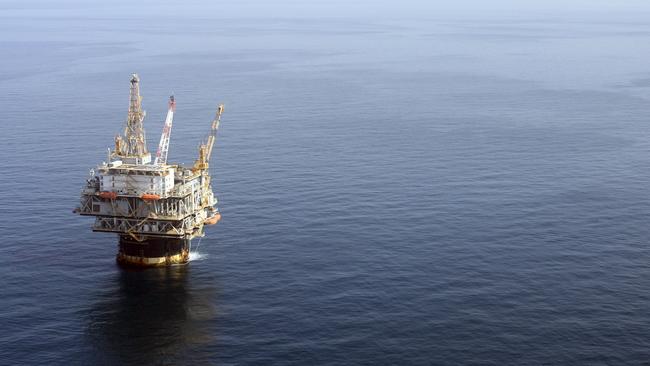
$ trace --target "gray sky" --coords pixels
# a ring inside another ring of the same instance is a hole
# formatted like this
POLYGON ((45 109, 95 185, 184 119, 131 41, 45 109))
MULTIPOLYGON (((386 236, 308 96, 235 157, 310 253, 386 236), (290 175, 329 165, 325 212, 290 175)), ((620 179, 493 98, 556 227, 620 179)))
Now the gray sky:
POLYGON ((631 15, 650 12, 650 0, 509 0, 446 0, 400 0, 396 1, 378 0, 249 0, 224 1, 220 0, 146 0, 142 1, 118 0, 95 2, 84 0, 63 0, 55 2, 47 0, 6 0, 0 3, 0 16, 22 15, 63 16, 92 12, 92 14, 101 17, 123 16, 121 17, 166 15, 187 16, 197 16, 209 18, 232 17, 361 17, 377 17, 382 18, 401 17, 432 18, 444 16, 468 16, 466 17, 533 15, 605 15, 610 13, 631 15))

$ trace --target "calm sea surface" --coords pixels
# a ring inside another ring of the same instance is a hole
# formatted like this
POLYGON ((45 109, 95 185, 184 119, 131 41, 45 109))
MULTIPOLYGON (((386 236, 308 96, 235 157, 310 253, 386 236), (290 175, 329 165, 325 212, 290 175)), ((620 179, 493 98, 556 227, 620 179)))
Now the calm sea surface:
POLYGON ((65 15, 10 10, 0 14, 0 204, 0 365, 59 364, 387 365, 472 364, 507 365, 638 365, 650 363, 650 24, 622 19, 523 18, 386 20, 352 19, 229 19, 206 13, 202 17, 65 15), (177 104, 169 160, 191 164, 218 103, 226 105, 211 169, 224 220, 192 244, 199 249, 189 266, 131 272, 115 266, 116 236, 90 232, 91 220, 71 214, 89 169, 101 163, 126 117, 130 73, 140 73, 150 151, 154 150, 161 133, 168 95, 175 93, 177 104))

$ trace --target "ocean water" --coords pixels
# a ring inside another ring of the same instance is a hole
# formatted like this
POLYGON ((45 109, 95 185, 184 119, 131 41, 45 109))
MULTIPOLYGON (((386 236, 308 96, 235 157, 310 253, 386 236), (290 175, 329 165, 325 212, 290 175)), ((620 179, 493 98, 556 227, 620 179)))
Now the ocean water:
POLYGON ((349 364, 388 365, 641 365, 650 363, 650 67, 650 24, 633 16, 447 18, 431 16, 414 19, 222 17, 217 14, 188 15, 67 12, 46 7, 37 14, 8 6, 0 16, 0 99, 2 131, 0 135, 0 279, 0 364, 338 365, 349 364), (162 128, 168 94, 175 93, 177 104, 169 160, 191 164, 218 102, 226 106, 211 168, 223 221, 208 230, 189 266, 130 272, 115 265, 116 236, 90 232, 91 220, 71 214, 89 169, 101 163, 126 117, 130 73, 140 73, 150 151, 154 150, 162 128))

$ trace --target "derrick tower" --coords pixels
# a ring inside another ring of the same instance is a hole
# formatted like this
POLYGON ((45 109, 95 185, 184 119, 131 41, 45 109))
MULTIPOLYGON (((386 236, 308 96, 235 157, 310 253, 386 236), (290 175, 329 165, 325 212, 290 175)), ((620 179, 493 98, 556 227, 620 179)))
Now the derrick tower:
POLYGON ((140 94, 139 82, 140 80, 137 74, 132 74, 130 81, 130 91, 129 106, 125 130, 124 131, 124 137, 117 135, 115 142, 115 155, 125 162, 136 164, 145 164, 151 161, 151 156, 147 149, 146 139, 144 127, 144 120, 146 113, 142 108, 142 98, 140 94))

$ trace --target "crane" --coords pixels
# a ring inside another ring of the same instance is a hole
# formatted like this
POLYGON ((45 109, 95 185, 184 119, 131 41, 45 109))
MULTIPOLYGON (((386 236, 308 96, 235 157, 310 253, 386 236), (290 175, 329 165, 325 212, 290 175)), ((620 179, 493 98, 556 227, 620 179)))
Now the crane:
POLYGON ((206 142, 206 143, 200 145, 199 150, 199 156, 194 165, 194 170, 207 170, 213 147, 216 137, 220 122, 221 115, 224 109, 224 105, 220 104, 217 109, 216 115, 212 122, 211 127, 210 133, 206 142))
POLYGON ((165 165, 167 162, 168 151, 171 132, 173 120, 173 116, 175 109, 175 100, 173 95, 170 96, 169 107, 168 111, 164 125, 154 163, 154 165, 165 165))

